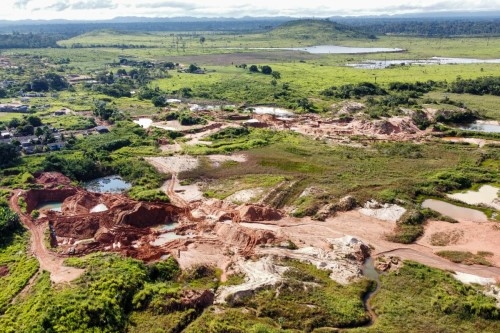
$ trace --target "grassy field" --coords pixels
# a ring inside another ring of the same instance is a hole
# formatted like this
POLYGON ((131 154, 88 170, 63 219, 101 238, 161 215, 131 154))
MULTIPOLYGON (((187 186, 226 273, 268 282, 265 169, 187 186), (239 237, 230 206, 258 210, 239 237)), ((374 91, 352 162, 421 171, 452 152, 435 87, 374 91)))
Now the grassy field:
MULTIPOLYGON (((246 188, 245 176, 262 174, 267 175, 281 176, 301 181, 296 185, 302 187, 315 186, 324 190, 331 199, 349 194, 355 196, 362 202, 374 196, 392 193, 403 199, 411 199, 418 187, 424 184, 438 183, 439 177, 445 179, 454 173, 472 173, 481 158, 481 151, 474 146, 439 143, 416 145, 408 143, 387 143, 365 148, 357 148, 346 146, 333 146, 297 135, 280 133, 272 135, 255 130, 247 137, 241 138, 242 146, 259 138, 270 145, 246 151, 250 159, 244 164, 228 164, 216 169, 209 167, 186 173, 182 177, 193 178, 203 177, 224 181, 224 179, 241 179, 240 184, 246 188)), ((208 147, 191 148, 188 153, 216 153, 227 152, 223 141, 215 141, 212 148, 208 147)), ((486 166, 484 172, 490 177, 497 179, 499 172, 486 166)), ((237 140, 231 140, 226 143, 233 149, 237 149, 237 140)), ((214 188, 206 191, 216 191, 217 187, 214 182, 214 188)), ((301 191, 294 191, 297 196, 301 191)), ((238 190, 238 185, 233 190, 238 190)))
POLYGON ((356 332, 453 332, 498 332, 500 329, 497 310, 494 304, 494 299, 485 297, 473 287, 464 285, 454 279, 449 273, 407 261, 404 267, 397 272, 381 275, 381 289, 373 299, 372 304, 379 318, 372 327, 352 330, 356 332))
POLYGON ((13 118, 19 118, 24 114, 20 113, 2 112, 0 112, 0 113, 0 121, 8 121, 13 118))
POLYGON ((490 119, 500 120, 500 108, 498 107, 500 104, 500 96, 484 95, 458 94, 451 93, 445 92, 432 92, 425 94, 425 98, 426 97, 437 100, 443 99, 444 97, 448 97, 449 99, 457 102, 461 102, 471 109, 476 110, 482 115, 486 118, 492 118, 490 119))
POLYGON ((150 47, 162 49, 163 53, 168 55, 189 54, 206 54, 235 52, 251 48, 301 47, 330 44, 357 47, 384 47, 405 49, 406 53, 377 55, 377 59, 422 58, 427 58, 435 56, 446 57, 497 58, 500 51, 500 38, 496 37, 431 38, 387 36, 383 36, 376 39, 369 39, 361 34, 331 31, 328 26, 313 26, 306 24, 304 25, 278 29, 264 33, 252 34, 226 34, 218 32, 163 32, 141 33, 124 33, 106 30, 92 32, 59 42, 61 46, 69 47, 77 42, 83 46, 96 45, 106 46, 127 45, 146 48, 150 47), (201 44, 200 39, 203 35, 205 41, 201 44))
POLYGON ((0 277, 0 313, 4 313, 13 299, 25 286, 38 269, 39 265, 37 259, 28 255, 28 245, 29 237, 28 233, 23 235, 15 235, 10 239, 3 238, 0 247, 0 266, 6 266, 9 272, 6 276, 0 277))

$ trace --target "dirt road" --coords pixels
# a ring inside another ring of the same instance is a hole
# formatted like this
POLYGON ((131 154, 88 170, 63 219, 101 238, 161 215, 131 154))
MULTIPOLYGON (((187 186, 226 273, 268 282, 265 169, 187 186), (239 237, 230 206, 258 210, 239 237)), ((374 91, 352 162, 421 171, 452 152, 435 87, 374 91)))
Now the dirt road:
POLYGON ((59 283, 69 282, 79 277, 84 271, 84 270, 76 268, 63 266, 64 258, 58 256, 47 249, 44 243, 44 231, 47 226, 39 225, 35 225, 32 221, 30 216, 22 213, 18 203, 18 198, 22 191, 20 190, 15 190, 13 195, 10 199, 10 206, 15 212, 19 214, 21 221, 25 227, 29 229, 31 233, 31 250, 33 254, 38 260, 40 264, 40 268, 49 272, 52 282, 59 283))
MULTIPOLYGON (((475 275, 487 278, 494 278, 500 281, 500 268, 475 265, 456 264, 438 256, 434 252, 444 248, 432 246, 424 241, 420 241, 416 244, 410 244, 406 245, 394 243, 385 240, 385 235, 391 232, 394 226, 392 223, 365 216, 357 211, 340 213, 336 216, 328 219, 324 222, 313 221, 307 218, 300 219, 286 218, 276 222, 270 222, 274 225, 279 226, 279 232, 281 236, 288 237, 301 246, 307 245, 321 247, 327 246, 326 238, 335 238, 350 234, 375 248, 371 256, 386 255, 398 256, 403 259, 412 260, 436 268, 475 275)), ((492 259, 496 258, 496 254, 500 252, 498 244, 494 248, 490 247, 498 237, 500 231, 495 231, 487 224, 472 225, 464 223, 452 224, 443 222, 445 227, 462 228, 468 232, 472 232, 471 228, 475 227, 476 232, 481 229, 481 236, 489 235, 490 241, 482 240, 484 247, 480 248, 472 241, 455 245, 457 250, 475 252, 479 250, 493 251, 495 255, 492 259)), ((452 246, 446 246, 447 250, 456 249, 452 246)), ((497 262, 493 260, 493 264, 498 266, 497 262)), ((434 225, 430 222, 429 228, 434 225)))

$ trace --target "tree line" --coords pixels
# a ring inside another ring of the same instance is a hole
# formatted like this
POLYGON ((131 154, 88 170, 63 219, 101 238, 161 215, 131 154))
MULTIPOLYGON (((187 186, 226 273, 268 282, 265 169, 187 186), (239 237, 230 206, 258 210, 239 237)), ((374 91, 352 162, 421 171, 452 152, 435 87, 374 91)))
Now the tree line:
POLYGON ((65 39, 65 35, 60 34, 38 33, 28 33, 24 34, 17 32, 10 34, 0 34, 0 49, 27 48, 48 48, 46 47, 58 48, 60 47, 57 43, 58 40, 65 39))

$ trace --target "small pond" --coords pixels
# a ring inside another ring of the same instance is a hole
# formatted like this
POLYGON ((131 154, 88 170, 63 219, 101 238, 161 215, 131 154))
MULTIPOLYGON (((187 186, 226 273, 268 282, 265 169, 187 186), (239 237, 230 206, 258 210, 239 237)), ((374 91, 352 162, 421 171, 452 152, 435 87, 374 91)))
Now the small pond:
POLYGON ((461 201, 465 203, 473 205, 484 204, 496 208, 496 206, 500 204, 495 204, 494 202, 498 197, 499 188, 489 185, 483 185, 478 191, 474 191, 470 190, 463 193, 459 193, 447 194, 448 197, 457 200, 461 201))
POLYGON ((162 234, 158 236, 159 237, 152 242, 151 241, 151 245, 156 246, 160 246, 164 245, 169 242, 172 241, 179 239, 185 239, 190 237, 191 236, 183 235, 178 235, 173 232, 168 232, 162 234))
POLYGON ((429 65, 452 64, 470 64, 493 63, 500 63, 500 59, 485 59, 463 58, 451 58, 433 57, 429 59, 417 59, 409 60, 411 59, 399 60, 367 60, 360 63, 348 64, 346 65, 349 67, 365 69, 381 69, 386 68, 391 66, 404 65, 429 65))
POLYGON ((289 50, 304 51, 313 54, 357 54, 376 53, 399 52, 405 51, 403 49, 397 48, 383 48, 361 47, 350 47, 330 45, 319 45, 317 46, 308 47, 302 48, 289 48, 289 50))
POLYGON ((131 188, 132 186, 131 184, 125 181, 118 175, 112 175, 114 176, 109 176, 95 179, 91 181, 84 183, 84 188, 91 192, 104 193, 121 193, 131 188))
POLYGON ((432 199, 427 199, 422 203, 422 207, 431 209, 443 215, 448 216, 459 221, 464 221, 483 222, 487 222, 488 220, 487 216, 481 211, 463 207, 457 206, 443 201, 432 199))
POLYGON ((475 131, 485 132, 496 133, 500 133, 500 124, 499 122, 491 121, 476 121, 476 122, 462 126, 459 126, 460 129, 475 131))
POLYGON ((178 223, 170 223, 172 224, 168 224, 162 225, 160 226, 155 228, 156 230, 163 231, 171 231, 177 228, 180 224, 178 223))
POLYGON ((132 121, 135 123, 146 129, 150 127, 153 122, 152 119, 148 118, 139 118, 139 119, 132 121))
POLYGON ((295 114, 287 109, 274 107, 268 107, 265 106, 261 107, 252 107, 248 109, 247 110, 252 112, 256 114, 268 114, 287 118, 296 116, 295 115, 295 114))
POLYGON ((55 202, 44 202, 35 207, 36 210, 50 210, 60 212, 62 211, 62 202, 57 202, 53 201, 55 202))

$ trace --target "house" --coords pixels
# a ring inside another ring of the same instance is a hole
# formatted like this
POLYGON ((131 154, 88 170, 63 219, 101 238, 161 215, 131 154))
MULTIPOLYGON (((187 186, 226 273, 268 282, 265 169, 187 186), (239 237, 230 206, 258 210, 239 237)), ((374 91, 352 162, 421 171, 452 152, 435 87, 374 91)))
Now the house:
POLYGON ((24 97, 45 97, 47 96, 43 93, 39 92, 30 92, 24 93, 25 92, 21 93, 21 96, 24 97))
POLYGON ((12 136, 10 132, 6 131, 2 131, 1 133, 0 131, 0 138, 3 139, 7 139, 11 137, 12 136))
POLYGON ((60 116, 68 114, 67 113, 67 109, 63 108, 63 109, 58 110, 54 112, 55 117, 56 116, 60 116))
POLYGON ((30 144, 22 147, 22 151, 26 154, 31 154, 35 153, 35 150, 36 146, 32 144, 30 144))
POLYGON ((20 141, 21 145, 21 146, 24 150, 24 148, 29 148, 27 147, 33 146, 32 140, 22 140, 24 141, 20 141))
POLYGON ((28 105, 20 104, 0 104, 0 112, 27 112, 29 108, 29 106, 28 105))
POLYGON ((62 142, 54 142, 56 143, 51 143, 47 145, 50 150, 53 151, 59 150, 63 148, 64 147, 64 143, 62 142))
POLYGON ((100 134, 108 133, 109 131, 109 129, 107 127, 103 126, 98 126, 94 128, 96 132, 98 132, 100 134))

